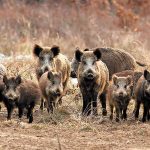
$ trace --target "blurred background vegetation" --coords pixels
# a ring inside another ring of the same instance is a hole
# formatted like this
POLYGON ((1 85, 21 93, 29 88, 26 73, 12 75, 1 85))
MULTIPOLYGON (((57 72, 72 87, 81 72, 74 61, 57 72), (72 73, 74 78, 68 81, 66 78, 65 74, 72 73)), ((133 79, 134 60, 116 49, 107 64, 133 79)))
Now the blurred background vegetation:
POLYGON ((148 42, 150 35, 150 0, 0 0, 0 52, 8 55, 27 54, 31 54, 33 45, 36 43, 49 46, 55 45, 59 45, 64 53, 71 57, 76 47, 84 48, 101 47, 113 47, 122 48, 126 50, 139 59, 143 60, 143 58, 146 59, 144 55, 146 53, 148 53, 148 49, 150 46, 150 42, 148 42))

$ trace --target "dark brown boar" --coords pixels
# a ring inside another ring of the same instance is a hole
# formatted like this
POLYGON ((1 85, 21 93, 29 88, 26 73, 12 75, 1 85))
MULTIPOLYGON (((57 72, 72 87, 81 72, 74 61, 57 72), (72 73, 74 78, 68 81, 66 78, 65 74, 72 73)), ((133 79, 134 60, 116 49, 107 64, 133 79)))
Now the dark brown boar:
POLYGON ((144 70, 144 75, 138 80, 137 85, 135 91, 136 104, 135 105, 135 118, 137 119, 139 117, 139 113, 140 105, 143 104, 143 109, 144 107, 143 114, 142 122, 144 122, 147 120, 150 120, 150 113, 149 115, 150 107, 150 72, 148 70, 144 70))
POLYGON ((32 123, 33 119, 33 111, 34 107, 38 101, 41 97, 41 92, 38 85, 32 81, 30 80, 23 80, 22 81, 21 76, 7 78, 7 76, 4 76, 3 81, 5 85, 5 88, 3 92, 3 101, 7 109, 8 114, 7 118, 8 120, 11 119, 11 115, 14 108, 17 107, 19 112, 19 118, 21 118, 23 114, 25 108, 28 110, 27 115, 28 120, 29 118, 29 123, 32 123))
POLYGON ((97 113, 97 99, 100 95, 103 110, 102 111, 103 115, 106 115, 107 111, 106 110, 106 98, 105 94, 107 86, 108 86, 109 78, 109 73, 106 65, 100 60, 101 58, 101 53, 98 48, 94 51, 87 51, 83 52, 79 50, 77 50, 75 54, 76 56, 76 60, 81 63, 79 63, 78 72, 78 81, 80 89, 81 92, 83 97, 83 101, 82 114, 85 115, 90 115, 91 113, 91 107, 92 105, 93 114, 96 115, 97 113))
POLYGON ((51 71, 44 73, 41 77, 39 81, 39 85, 43 95, 46 100, 47 104, 47 111, 53 113, 54 108, 55 106, 58 102, 61 97, 62 97, 63 93, 63 91, 62 76, 61 72, 58 72, 51 71))
MULTIPOLYGON (((97 49, 101 52, 102 56, 101 55, 101 60, 105 63, 109 71, 109 79, 111 79, 113 74, 119 72, 126 70, 134 70, 136 65, 136 63, 141 66, 145 66, 145 64, 143 64, 137 61, 128 53, 123 50, 121 50, 110 48, 95 48, 97 49)), ((71 68, 71 77, 75 78, 76 76, 77 78, 77 74, 79 63, 79 62, 75 57, 72 59, 71 68)), ((89 49, 91 50, 85 49, 85 51, 92 51, 96 49, 89 49)))
POLYGON ((127 119, 127 113, 126 113, 129 102, 131 98, 131 93, 132 95, 131 91, 132 81, 133 83, 132 78, 132 76, 123 77, 119 77, 115 75, 113 75, 112 81, 111 81, 107 91, 107 100, 109 101, 110 111, 111 111, 110 118, 112 121, 113 117, 113 109, 115 106, 116 112, 116 121, 118 122, 121 116, 121 119, 127 119))
MULTIPOLYGON (((48 47, 42 47, 38 45, 35 45, 33 51, 34 55, 38 58, 37 62, 36 73, 38 80, 39 80, 43 73, 47 72, 48 71, 52 71, 61 72, 62 76, 62 81, 64 94, 65 94, 70 75, 70 63, 67 57, 64 55, 60 53, 60 48, 57 46, 53 46, 52 48, 48 47)), ((43 109, 43 101, 42 99, 41 106, 42 111, 43 109)))

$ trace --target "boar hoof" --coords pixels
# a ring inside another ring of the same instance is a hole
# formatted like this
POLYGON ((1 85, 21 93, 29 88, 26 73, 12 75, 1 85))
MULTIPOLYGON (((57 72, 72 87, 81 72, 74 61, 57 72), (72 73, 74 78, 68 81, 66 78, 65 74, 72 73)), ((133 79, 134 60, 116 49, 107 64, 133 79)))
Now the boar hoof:
POLYGON ((142 118, 142 121, 143 123, 146 122, 146 118, 142 118))
POLYGON ((103 116, 107 116, 107 110, 105 109, 103 109, 102 114, 103 116))
POLYGON ((116 122, 119 122, 120 121, 119 118, 116 118, 116 122))
POLYGON ((112 122, 113 118, 113 115, 110 115, 110 119, 112 122))
POLYGON ((32 123, 33 121, 33 116, 30 116, 29 119, 29 123, 32 123))

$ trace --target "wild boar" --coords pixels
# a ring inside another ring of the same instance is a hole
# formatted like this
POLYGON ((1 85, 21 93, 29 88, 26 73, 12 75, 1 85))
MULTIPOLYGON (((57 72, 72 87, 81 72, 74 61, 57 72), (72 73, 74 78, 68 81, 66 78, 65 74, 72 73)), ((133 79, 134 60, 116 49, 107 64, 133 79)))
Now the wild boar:
MULTIPOLYGON (((101 52, 102 56, 101 57, 101 61, 103 61, 106 65, 109 71, 109 79, 111 80, 113 74, 119 72, 126 70, 134 70, 136 66, 136 64, 141 65, 139 66, 144 66, 147 64, 143 64, 134 59, 135 58, 128 53, 123 50, 121 50, 110 48, 97 48, 95 49, 86 49, 83 51, 93 51, 97 49, 101 52)), ((71 68, 71 77, 73 77, 73 78, 77 77, 77 74, 79 63, 78 59, 77 61, 74 55, 74 58, 72 59, 71 68)))
MULTIPOLYGON (((52 71, 61 72, 62 76, 62 81, 64 94, 65 94, 70 75, 70 63, 67 57, 64 55, 60 53, 60 48, 57 46, 53 46, 52 48, 48 47, 42 47, 38 45, 35 45, 33 51, 34 55, 38 58, 36 70, 37 79, 39 80, 43 73, 44 73, 48 71, 52 71)), ((41 106, 42 111, 43 109, 43 101, 42 99, 41 106)), ((60 102, 61 104, 61 101, 60 102)))
POLYGON ((131 87, 132 94, 132 98, 135 98, 135 94, 134 94, 136 86, 138 80, 143 74, 143 72, 130 70, 126 70, 124 71, 115 73, 114 75, 118 76, 119 77, 124 77, 131 76, 132 78, 133 83, 131 87))
POLYGON ((47 104, 47 111, 53 113, 54 108, 56 104, 57 104, 59 100, 62 96, 63 92, 62 75, 61 72, 57 72, 49 71, 45 73, 41 76, 41 77, 39 81, 39 85, 43 95, 46 100, 47 104))
MULTIPOLYGON (((0 65, 0 102, 2 102, 3 98, 2 93, 4 89, 3 77, 6 73, 7 72, 5 67, 1 64, 0 65)), ((1 109, 1 104, 0 106, 0 111, 1 109)))
POLYGON ((146 120, 150 120, 150 113, 149 115, 150 107, 150 72, 148 70, 144 70, 144 75, 138 80, 137 85, 135 89, 135 96, 136 100, 135 109, 135 118, 137 119, 139 116, 139 111, 141 103, 143 104, 143 109, 144 107, 143 114, 142 122, 146 122, 146 120))
POLYGON ((22 81, 21 76, 7 78, 6 74, 3 78, 3 83, 4 81, 5 88, 2 94, 3 94, 3 101, 7 109, 8 114, 7 117, 8 120, 11 119, 11 115, 13 111, 13 110, 16 106, 18 109, 19 114, 19 118, 21 118, 23 114, 25 108, 26 108, 28 112, 27 113, 27 118, 29 119, 29 123, 32 123, 33 119, 33 111, 34 107, 38 101, 41 97, 41 92, 38 85, 32 81, 30 80, 23 80, 22 81))
POLYGON ((102 111, 103 115, 106 115, 107 111, 106 110, 106 97, 105 95, 109 80, 109 73, 106 65, 100 60, 101 58, 101 53, 99 49, 94 50, 96 51, 87 51, 83 52, 79 50, 76 50, 75 55, 76 59, 79 63, 78 72, 78 76, 77 76, 80 89, 81 93, 82 93, 83 101, 82 114, 85 115, 90 115, 93 111, 93 115, 97 115, 97 99, 100 95, 103 110, 102 111), (92 107, 92 111, 91 110, 92 107))
POLYGON ((133 85, 132 86, 133 81, 132 80, 132 76, 129 76, 129 74, 126 78, 125 76, 123 77, 119 77, 115 75, 113 75, 112 81, 109 86, 107 92, 107 100, 109 101, 110 111, 111 111, 110 118, 112 121, 113 117, 113 109, 115 106, 116 112, 116 122, 119 122, 120 116, 122 120, 123 119, 127 119, 127 113, 126 113, 129 102, 131 98, 132 93, 131 88, 133 85))

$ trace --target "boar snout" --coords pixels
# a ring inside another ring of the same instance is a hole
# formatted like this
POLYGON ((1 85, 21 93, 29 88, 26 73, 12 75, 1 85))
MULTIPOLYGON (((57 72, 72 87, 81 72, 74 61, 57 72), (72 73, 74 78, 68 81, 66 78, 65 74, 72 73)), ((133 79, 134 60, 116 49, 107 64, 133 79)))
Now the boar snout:
POLYGON ((19 97, 13 92, 9 92, 5 94, 5 97, 10 100, 15 100, 19 97))
POLYGON ((121 92, 123 91, 119 92, 119 97, 123 97, 123 92, 121 92))
POLYGON ((44 69, 44 73, 50 70, 49 69, 47 66, 46 66, 44 69))
POLYGON ((71 75, 72 78, 76 78, 77 76, 75 72, 76 71, 71 71, 70 77, 71 75))
POLYGON ((92 69, 90 69, 86 71, 85 74, 85 78, 91 80, 95 78, 95 75, 92 69))

